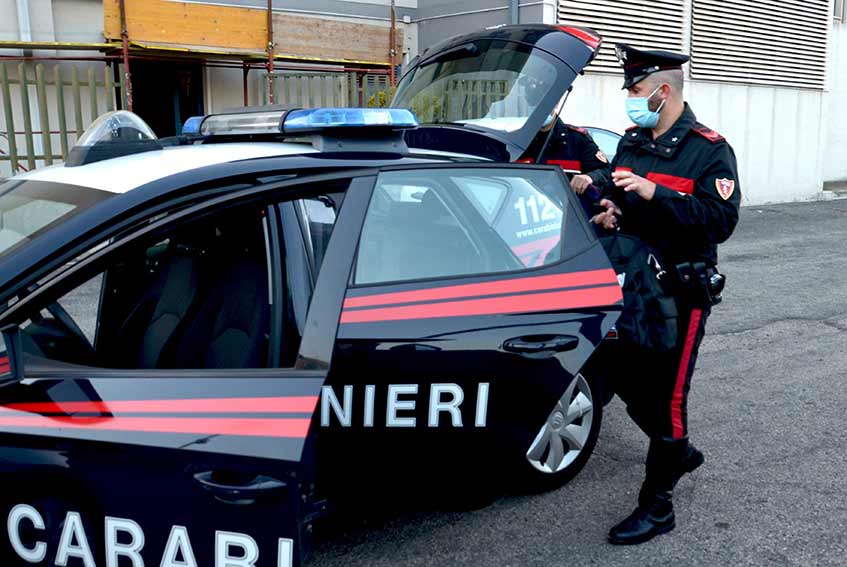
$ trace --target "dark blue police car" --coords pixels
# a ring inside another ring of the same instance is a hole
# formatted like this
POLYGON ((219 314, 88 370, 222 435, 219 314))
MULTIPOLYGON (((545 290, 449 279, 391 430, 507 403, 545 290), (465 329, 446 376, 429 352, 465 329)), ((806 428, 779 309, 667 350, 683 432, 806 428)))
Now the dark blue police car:
POLYGON ((66 163, 13 178, 0 185, 0 441, 0 509, 8 532, 0 541, 1 564, 213 566, 292 566, 302 562, 311 523, 324 513, 331 486, 357 487, 355 478, 401 478, 424 469, 435 487, 460 475, 510 478, 547 487, 563 483, 581 468, 593 448, 602 410, 596 383, 579 372, 620 313, 621 292, 615 274, 584 218, 562 172, 554 167, 514 164, 578 72, 591 60, 600 41, 585 29, 525 26, 492 29, 452 40, 423 54, 399 85, 395 106, 416 109, 430 124, 419 127, 411 111, 399 109, 244 110, 191 120, 183 137, 159 141, 136 116, 122 112, 104 115, 83 136, 66 163))

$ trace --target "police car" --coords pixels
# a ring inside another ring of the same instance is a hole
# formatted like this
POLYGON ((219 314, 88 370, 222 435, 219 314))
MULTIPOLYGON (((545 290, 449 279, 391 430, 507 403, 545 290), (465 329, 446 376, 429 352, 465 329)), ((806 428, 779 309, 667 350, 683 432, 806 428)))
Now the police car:
POLYGON ((425 112, 438 97, 452 103, 421 127, 408 109, 252 109, 191 119, 181 137, 160 141, 138 117, 121 111, 98 118, 63 163, 0 183, 0 479, 0 509, 7 532, 0 542, 3 565, 299 566, 307 550, 311 524, 324 513, 331 483, 371 475, 404 479, 408 471, 424 469, 448 483, 459 472, 552 487, 575 475, 592 451, 602 412, 597 383, 579 372, 620 314, 621 290, 610 263, 583 218, 561 169, 513 164, 576 75, 593 57, 600 40, 586 30, 545 26, 497 28, 458 38, 425 53, 400 83, 394 105, 425 112), (528 73, 543 78, 543 92, 529 93, 522 78, 528 73))

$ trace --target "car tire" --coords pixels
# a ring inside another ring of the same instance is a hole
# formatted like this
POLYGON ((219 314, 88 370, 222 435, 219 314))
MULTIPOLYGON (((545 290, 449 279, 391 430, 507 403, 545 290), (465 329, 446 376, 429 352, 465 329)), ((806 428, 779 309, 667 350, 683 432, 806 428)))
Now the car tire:
POLYGON ((586 464, 594 449, 601 428, 605 396, 600 380, 593 380, 581 374, 577 374, 551 412, 540 429, 534 433, 523 457, 521 465, 522 488, 527 492, 534 493, 549 491, 561 487, 575 477, 586 464))

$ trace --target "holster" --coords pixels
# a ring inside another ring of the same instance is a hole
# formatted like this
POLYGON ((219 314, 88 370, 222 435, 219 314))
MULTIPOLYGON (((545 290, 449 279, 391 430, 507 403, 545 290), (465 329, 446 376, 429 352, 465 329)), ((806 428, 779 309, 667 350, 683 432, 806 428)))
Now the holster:
POLYGON ((692 306, 711 306, 716 305, 722 301, 721 293, 724 288, 726 277, 718 271, 716 266, 702 262, 683 262, 674 266, 673 283, 674 291, 678 298, 692 306))

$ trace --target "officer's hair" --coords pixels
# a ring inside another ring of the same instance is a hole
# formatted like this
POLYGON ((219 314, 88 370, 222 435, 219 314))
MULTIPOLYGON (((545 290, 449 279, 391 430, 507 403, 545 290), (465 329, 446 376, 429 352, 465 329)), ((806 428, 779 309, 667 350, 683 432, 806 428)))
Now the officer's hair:
POLYGON ((669 84, 675 93, 676 93, 681 97, 683 92, 684 84, 684 74, 682 69, 672 69, 670 70, 658 71, 648 76, 646 80, 650 81, 653 88, 665 83, 669 84))

